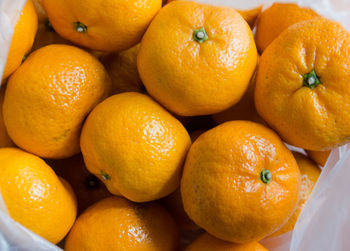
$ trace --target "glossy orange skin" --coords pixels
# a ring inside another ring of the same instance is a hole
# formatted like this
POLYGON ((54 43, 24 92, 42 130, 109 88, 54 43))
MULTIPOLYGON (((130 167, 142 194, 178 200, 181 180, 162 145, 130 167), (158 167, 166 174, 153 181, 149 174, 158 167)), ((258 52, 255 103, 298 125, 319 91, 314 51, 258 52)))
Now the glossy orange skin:
POLYGON ((314 161, 321 166, 324 167, 328 159, 331 152, 331 150, 327 150, 329 151, 307 151, 308 156, 314 161))
POLYGON ((3 114, 2 110, 4 98, 5 90, 6 87, 4 83, 0 88, 0 148, 5 147, 10 147, 14 145, 8 134, 7 130, 5 126, 3 118, 3 114))
POLYGON ((28 0, 23 9, 15 26, 8 54, 6 63, 3 74, 2 79, 3 80, 10 76, 20 65, 26 53, 29 52, 33 44, 35 35, 37 30, 38 22, 38 18, 32 1, 28 0))
POLYGON ((212 236, 207 233, 204 233, 192 242, 185 250, 186 251, 269 251, 257 242, 253 242, 244 244, 235 244, 231 242, 227 242, 216 238, 212 236))
POLYGON ((292 154, 285 146, 278 136, 271 130, 259 124, 247 121, 232 121, 220 125, 201 135, 193 144, 187 156, 181 182, 181 192, 185 211, 194 222, 212 235, 223 240, 239 243, 246 243, 260 240, 268 235, 287 221, 294 211, 298 201, 301 177, 297 164, 292 154), (260 177, 263 169, 269 170, 273 176, 269 184, 264 184, 260 177))
POLYGON ((98 105, 89 115, 84 125, 81 136, 81 147, 87 169, 102 180, 112 194, 121 195, 135 202, 143 202, 155 200, 166 196, 175 191, 179 185, 181 176, 181 171, 186 154, 191 144, 189 135, 181 123, 157 103, 148 96, 134 92, 127 92, 110 97, 98 105))
POLYGON ((72 186, 77 198, 78 206, 78 216, 86 209, 93 204, 103 199, 111 196, 111 195, 103 183, 86 169, 82 155, 77 155, 68 159, 56 160, 49 160, 45 161, 55 170, 56 174, 68 181, 72 186))
POLYGON ((163 8, 151 23, 142 40, 138 60, 138 67, 141 78, 149 94, 171 111, 178 115, 191 116, 212 114, 226 109, 238 102, 246 90, 255 69, 257 60, 257 53, 252 33, 249 26, 237 12, 230 8, 218 7, 187 1, 174 1, 163 8), (193 38, 195 30, 204 27, 209 39, 200 44, 193 38))
POLYGON ((33 52, 11 77, 8 82, 3 107, 4 121, 9 134, 14 143, 25 150, 45 158, 67 158, 80 152, 79 141, 82 124, 85 118, 95 105, 100 102, 110 93, 110 79, 102 64, 94 57, 88 53, 76 47, 65 45, 49 45, 33 52))
POLYGON ((15 148, 0 148, 0 185, 1 193, 9 213, 12 218, 27 228, 51 242, 55 244, 62 240, 69 231, 75 220, 77 207, 76 200, 73 190, 67 182, 57 176, 54 172, 43 160, 36 156, 15 148))
POLYGON ((318 14, 309 8, 303 8, 293 3, 273 3, 272 6, 262 12, 258 19, 256 27, 256 44, 259 51, 263 52, 273 40, 279 36, 282 32, 290 26, 299 22, 307 20, 318 17, 318 14))
POLYGON ((304 155, 299 153, 293 152, 293 154, 297 162, 301 175, 301 182, 300 197, 297 208, 286 224, 282 226, 279 230, 272 234, 271 237, 278 236, 293 230, 298 218, 306 203, 321 173, 321 169, 311 160, 304 155))
POLYGON ((121 197, 110 197, 95 204, 89 208, 78 218, 66 240, 65 251, 78 251, 82 250, 97 251, 103 250, 116 251, 122 250, 139 251, 173 251, 177 250, 179 238, 179 234, 176 224, 167 211, 156 203, 140 204, 133 203, 121 197))
POLYGON ((322 18, 318 18, 293 25, 284 32, 266 49, 261 57, 258 68, 255 92, 255 103, 258 112, 265 121, 278 132, 281 137, 289 144, 309 150, 323 151, 349 142, 350 136, 350 87, 349 83, 350 75, 350 34, 339 24, 322 18), (303 86, 303 76, 309 73, 314 69, 321 83, 313 89, 307 86, 303 86))
POLYGON ((139 43, 147 27, 162 5, 162 0, 77 0, 73 1, 57 0, 43 0, 43 5, 54 28, 61 36, 79 45, 95 50, 110 52, 119 52, 130 48, 139 43), (76 22, 83 23, 87 28, 86 33, 78 32, 74 24, 76 22))

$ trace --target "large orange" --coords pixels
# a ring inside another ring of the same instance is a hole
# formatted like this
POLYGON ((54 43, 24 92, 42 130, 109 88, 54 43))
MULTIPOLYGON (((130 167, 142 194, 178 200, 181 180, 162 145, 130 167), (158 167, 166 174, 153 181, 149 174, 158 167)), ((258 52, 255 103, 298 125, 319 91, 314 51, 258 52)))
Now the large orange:
POLYGON ((95 203, 103 199, 111 196, 104 184, 96 177, 89 172, 86 168, 84 163, 83 158, 80 154, 75 156, 67 159, 57 160, 47 160, 47 162, 54 170, 56 174, 68 181, 72 186, 77 198, 78 206, 78 215, 90 206, 95 203))
POLYGON ((77 206, 75 197, 72 189, 68 183, 62 179, 60 179, 48 165, 38 157, 15 148, 0 148, 0 190, 10 216, 24 226, 53 243, 58 243, 68 232, 75 221, 77 206))
POLYGON ((13 146, 13 143, 8 134, 4 122, 3 118, 3 114, 2 110, 4 97, 5 91, 5 84, 2 84, 0 88, 0 148, 4 147, 8 147, 13 146))
POLYGON ((185 163, 181 185, 181 192, 185 210, 191 219, 198 225, 214 236, 223 240, 239 243, 246 243, 259 240, 270 234, 287 221, 294 211, 298 202, 301 177, 297 164, 292 154, 273 131, 259 124, 247 121, 233 121, 222 124, 202 134, 192 145, 185 163))
POLYGON ((187 1, 174 1, 164 7, 154 19, 143 37, 138 58, 138 67, 141 78, 149 94, 174 113, 187 116, 212 114, 226 109, 238 102, 246 90, 255 69, 257 58, 257 53, 252 33, 249 26, 237 12, 230 8, 218 7, 187 1))
POLYGON ((43 0, 44 7, 55 30, 63 37, 77 44, 91 49, 105 51, 123 51, 139 43, 147 27, 162 5, 162 0, 77 0, 73 1, 57 0, 43 0))
POLYGON ((96 58, 84 51, 75 47, 66 45, 49 45, 38 50, 31 54, 8 81, 3 108, 4 120, 10 136, 14 143, 27 151, 46 158, 66 158, 80 152, 79 143, 80 132, 84 119, 91 109, 109 93, 110 87, 110 79, 102 64, 96 58))
POLYGON ((127 92, 110 97, 100 104, 90 113, 83 127, 81 138, 81 147, 87 169, 103 181, 111 193, 124 196, 130 200, 137 202, 151 201, 169 195, 179 186, 182 166, 187 152, 191 144, 189 135, 181 123, 157 103, 147 96, 136 92, 127 92))
POLYGON ((78 218, 66 240, 65 250, 70 251, 79 251, 83 250, 96 251, 104 250, 113 251, 125 250, 130 251, 173 251, 177 250, 179 238, 179 234, 176 224, 167 211, 156 203, 140 204, 133 203, 121 197, 110 197, 95 204, 89 208, 78 218))
POLYGON ((309 150, 328 150, 336 146, 347 143, 350 139, 350 87, 349 83, 350 75, 350 35, 340 24, 321 18, 301 22, 290 27, 275 40, 271 44, 264 52, 260 60, 258 68, 255 92, 255 103, 258 112, 267 123, 278 132, 287 143, 309 150))
POLYGON ((301 183, 300 196, 297 208, 292 216, 284 226, 270 236, 277 236, 288 232, 293 230, 298 218, 308 199, 316 183, 321 172, 320 168, 313 161, 308 159, 305 155, 295 152, 293 153, 299 167, 301 175, 301 183))
POLYGON ((13 73, 20 65, 26 53, 29 52, 33 44, 35 35, 37 30, 38 22, 38 18, 33 4, 31 0, 28 0, 24 7, 16 24, 12 38, 11 43, 8 54, 6 63, 2 77, 2 80, 6 79, 9 75, 13 73))
POLYGON ((102 56, 100 59, 110 76, 112 81, 112 93, 116 94, 124 92, 140 92, 144 91, 143 85, 138 73, 137 64, 137 57, 139 50, 140 45, 139 44, 125 51, 118 53, 113 53, 106 55, 102 56))
POLYGON ((324 167, 328 159, 331 152, 331 150, 325 151, 313 151, 309 150, 307 151, 306 151, 309 157, 318 164, 322 167, 324 167))
POLYGON ((276 38, 286 29, 290 26, 296 23, 318 17, 318 14, 309 8, 303 8, 293 3, 273 3, 272 6, 262 12, 258 19, 256 27, 256 41, 257 47, 260 52, 264 51, 271 42, 276 38))
POLYGON ((218 239, 206 233, 204 233, 192 242, 185 250, 186 251, 267 251, 267 249, 257 242, 253 242, 244 244, 236 244, 218 239))

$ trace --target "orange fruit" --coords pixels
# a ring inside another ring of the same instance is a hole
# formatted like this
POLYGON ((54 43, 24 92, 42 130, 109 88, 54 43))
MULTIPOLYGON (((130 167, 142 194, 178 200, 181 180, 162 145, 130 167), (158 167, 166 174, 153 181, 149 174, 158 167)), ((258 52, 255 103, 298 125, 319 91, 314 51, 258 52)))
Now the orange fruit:
POLYGON ((96 58, 84 51, 75 47, 66 45, 50 45, 33 52, 11 77, 8 82, 3 108, 4 120, 9 134, 14 143, 25 150, 45 158, 64 158, 72 156, 80 152, 79 140, 82 124, 86 116, 94 106, 107 96, 110 89, 110 80, 103 66, 96 58))
POLYGON ((331 150, 327 150, 329 151, 307 151, 308 156, 314 161, 321 166, 324 167, 328 159, 331 152, 331 150))
POLYGON ((260 240, 270 234, 277 228, 284 224, 293 213, 298 201, 300 185, 300 172, 293 156, 280 139, 273 131, 259 124, 247 121, 232 121, 220 125, 202 134, 192 145, 186 159, 181 182, 181 192, 185 211, 194 222, 212 235, 223 240, 239 243, 246 243, 260 240))
POLYGON ((77 0, 73 1, 57 0, 43 0, 44 7, 55 30, 63 37, 77 44, 91 49, 110 52, 126 50, 139 43, 150 22, 162 6, 162 0, 77 0))
POLYGON ((4 147, 8 147, 13 146, 13 143, 8 134, 4 122, 3 118, 3 114, 2 110, 4 97, 5 91, 5 84, 2 84, 0 88, 0 148, 4 147))
POLYGON ((104 184, 96 177, 89 172, 86 168, 84 163, 83 158, 80 154, 75 156, 67 159, 57 160, 47 160, 47 162, 54 170, 56 174, 68 181, 72 186, 77 198, 78 206, 78 215, 90 206, 95 203, 103 199, 111 196, 104 184))
POLYGON ((307 20, 317 17, 319 15, 309 8, 303 8, 293 3, 275 3, 270 7, 262 12, 258 19, 256 27, 256 43, 257 47, 260 52, 264 51, 272 41, 276 38, 286 29, 290 26, 299 22, 307 20))
POLYGON ((14 29, 6 63, 2 77, 2 80, 6 79, 9 76, 19 67, 25 54, 30 51, 33 44, 35 35, 37 30, 38 22, 38 18, 33 4, 31 0, 28 0, 23 9, 18 20, 14 29))
POLYGON ((236 244, 218 239, 206 233, 204 233, 194 240, 185 250, 186 251, 267 251, 267 249, 257 242, 253 242, 244 244, 236 244))
POLYGON ((43 6, 43 0, 32 0, 33 3, 38 17, 39 24, 41 24, 45 23, 47 19, 47 15, 43 6))
POLYGON ((112 82, 112 93, 116 94, 124 92, 142 92, 144 88, 141 80, 138 73, 137 66, 137 57, 139 49, 139 44, 125 51, 119 53, 115 53, 109 54, 100 58, 111 78, 112 82))
POLYGON ((73 190, 67 182, 57 176, 51 168, 42 160, 36 156, 15 148, 0 148, 0 187, 3 198, 10 216, 16 221, 42 237, 55 244, 59 242, 68 232, 75 221, 77 205, 73 190))
POLYGON ((308 199, 320 175, 321 171, 315 163, 302 154, 294 152, 294 156, 298 164, 301 175, 301 185, 299 201, 296 210, 287 223, 282 226, 281 228, 270 236, 278 236, 293 230, 298 218, 308 199))
POLYGON ((122 195, 130 200, 137 202, 142 202, 154 200, 164 197, 176 190, 180 183, 181 171, 185 156, 191 144, 189 135, 180 122, 148 96, 134 92, 129 92, 112 96, 101 103, 90 113, 84 125, 81 136, 81 147, 85 163, 89 171, 98 177, 104 182, 111 193, 117 195, 122 195))
POLYGON ((350 85, 348 85, 350 61, 350 35, 340 24, 321 18, 301 22, 290 27, 275 40, 271 44, 264 52, 259 63, 256 82, 255 95, 255 103, 258 112, 265 121, 278 132, 281 137, 289 144, 309 150, 323 151, 347 143, 350 138, 350 98, 350 85))
POLYGON ((111 251, 115 250, 160 251, 168 251, 177 250, 179 234, 176 224, 167 211, 156 203, 141 204, 137 204, 120 197, 110 197, 95 204, 89 208, 78 218, 66 240, 65 250, 70 251, 90 250, 91 251, 107 250, 111 251))
POLYGON ((163 8, 151 23, 142 40, 138 58, 138 67, 141 78, 149 94, 171 111, 179 115, 189 116, 213 114, 226 109, 238 102, 246 90, 256 67, 257 53, 252 33, 249 26, 237 12, 230 8, 218 7, 187 1, 174 1, 163 8))

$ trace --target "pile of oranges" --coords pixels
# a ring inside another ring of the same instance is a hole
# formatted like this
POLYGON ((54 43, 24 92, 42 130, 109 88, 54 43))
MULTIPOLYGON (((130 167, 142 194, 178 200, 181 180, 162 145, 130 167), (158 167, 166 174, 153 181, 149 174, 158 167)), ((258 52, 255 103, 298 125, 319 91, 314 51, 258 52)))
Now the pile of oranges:
POLYGON ((10 217, 47 240, 68 250, 180 250, 268 250, 258 242, 265 238, 282 235, 292 230, 316 182, 332 148, 348 143, 350 138, 350 34, 339 24, 322 17, 310 9, 291 4, 276 3, 262 11, 262 6, 245 11, 181 0, 165 2, 160 0, 28 0, 17 22, 1 82, 0 106, 0 189, 10 217), (290 151, 284 143, 305 149, 311 159, 304 154, 290 151), (185 246, 179 243, 190 235, 191 243, 185 246))

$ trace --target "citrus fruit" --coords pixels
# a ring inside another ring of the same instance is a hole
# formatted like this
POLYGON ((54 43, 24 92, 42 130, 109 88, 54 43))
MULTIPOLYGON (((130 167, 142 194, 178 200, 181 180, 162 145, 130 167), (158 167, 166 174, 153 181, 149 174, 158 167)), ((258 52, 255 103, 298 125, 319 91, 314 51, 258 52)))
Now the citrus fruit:
POLYGON ((15 26, 9 50, 6 63, 3 74, 2 81, 12 74, 20 65, 25 55, 31 48, 33 44, 35 35, 37 30, 38 22, 38 18, 33 4, 31 0, 28 0, 25 5, 15 26))
POLYGON ((228 108, 238 102, 246 90, 254 72, 257 60, 257 53, 252 33, 249 26, 237 12, 230 8, 218 7, 187 1, 174 1, 165 6, 154 19, 143 37, 138 57, 138 67, 141 78, 149 94, 171 111, 179 115, 189 116, 206 115, 219 112, 228 108))
POLYGON ((300 185, 300 172, 293 156, 280 139, 273 131, 259 124, 247 121, 232 121, 220 125, 204 133, 192 144, 186 160, 181 181, 181 193, 185 211, 194 222, 212 235, 223 240, 239 243, 246 243, 259 240, 270 234, 277 228, 284 224, 293 213, 298 201, 300 185))
POLYGON ((120 197, 110 197, 99 202, 90 207, 78 218, 66 240, 65 250, 72 251, 88 250, 93 251, 107 250, 111 251, 115 250, 142 251, 173 251, 177 250, 179 234, 176 224, 167 211, 156 203, 141 204, 137 204, 120 197))
POLYGON ((303 8, 293 3, 273 3, 272 6, 262 12, 258 19, 256 27, 256 44, 260 52, 263 52, 272 41, 276 38, 286 29, 290 26, 296 23, 318 17, 318 14, 309 8, 303 8))
POLYGON ((3 118, 3 114, 2 110, 4 97, 5 91, 5 84, 2 84, 0 88, 0 148, 4 147, 8 147, 13 146, 13 143, 8 134, 4 122, 3 118))
POLYGON ((102 64, 94 57, 88 53, 75 47, 66 45, 49 45, 32 53, 11 77, 8 82, 3 107, 4 121, 9 134, 14 143, 25 150, 45 158, 64 158, 72 156, 80 152, 79 143, 80 132, 83 121, 92 108, 106 96, 110 89, 110 79, 102 64))
POLYGON ((73 1, 57 0, 43 0, 43 5, 54 28, 61 36, 77 44, 91 49, 110 52, 126 50, 137 44, 141 39, 150 22, 160 9, 162 4, 162 0, 77 0, 73 1))
POLYGON ((1 193, 9 213, 12 218, 27 228, 51 242, 55 244, 59 242, 68 232, 75 221, 77 205, 73 191, 68 183, 57 176, 54 172, 43 160, 36 156, 15 148, 0 148, 0 185, 1 193))
POLYGON ((320 168, 313 161, 309 159, 304 155, 299 153, 293 152, 294 156, 298 164, 301 175, 301 184, 299 201, 296 210, 287 223, 283 225, 280 229, 270 236, 278 236, 293 230, 298 218, 308 199, 312 191, 314 186, 316 183, 321 172, 320 168))
POLYGON ((329 151, 307 151, 308 156, 314 161, 321 166, 324 167, 328 159, 331 152, 331 150, 327 150, 329 151))
POLYGON ((144 88, 141 80, 138 73, 137 66, 137 57, 139 49, 139 44, 125 51, 118 53, 114 53, 103 56, 100 59, 104 65, 111 78, 112 82, 112 93, 116 94, 124 92, 142 92, 144 88))
POLYGON ((190 244, 185 250, 186 251, 267 251, 267 249, 257 242, 253 242, 244 244, 236 244, 218 239, 206 233, 205 233, 201 235, 190 244))
POLYGON ((32 0, 33 3, 38 17, 39 24, 41 24, 45 23, 47 19, 47 15, 43 6, 43 0, 32 0))
POLYGON ((68 159, 56 160, 49 160, 45 161, 55 170, 56 174, 68 181, 72 186, 77 198, 78 206, 78 215, 90 206, 95 203, 103 199, 111 196, 104 184, 95 176, 90 173, 86 168, 83 159, 82 155, 77 155, 68 159))
POLYGON ((264 52, 260 59, 258 68, 255 92, 255 103, 258 112, 265 121, 278 132, 281 137, 289 144, 309 150, 323 151, 347 143, 350 138, 350 98, 350 85, 348 85, 350 61, 350 35, 339 23, 319 18, 298 23, 290 27, 275 40, 271 44, 264 52))
POLYGON ((81 138, 81 147, 85 163, 89 171, 98 177, 104 182, 111 193, 117 195, 122 195, 130 200, 137 202, 151 201, 169 195, 179 186, 182 166, 187 152, 191 144, 189 135, 180 122, 148 96, 134 92, 127 92, 110 97, 97 106, 89 115, 83 127, 81 138))
POLYGON ((258 7, 246 10, 237 10, 249 25, 252 29, 255 26, 257 19, 260 14, 262 9, 262 5, 258 6, 258 7))

